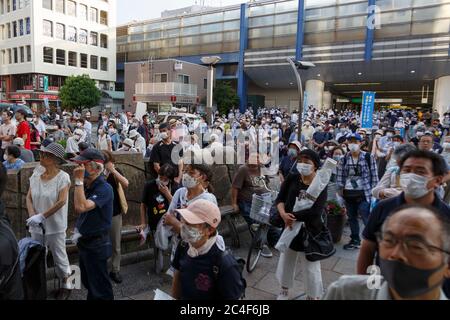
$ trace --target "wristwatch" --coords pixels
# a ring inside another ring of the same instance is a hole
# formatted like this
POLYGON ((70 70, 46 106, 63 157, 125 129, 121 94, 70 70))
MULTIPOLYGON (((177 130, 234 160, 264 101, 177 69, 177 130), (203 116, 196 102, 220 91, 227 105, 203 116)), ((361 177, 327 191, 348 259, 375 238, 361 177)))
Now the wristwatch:
POLYGON ((84 186, 84 182, 81 180, 77 180, 79 179, 75 180, 75 186, 84 186))

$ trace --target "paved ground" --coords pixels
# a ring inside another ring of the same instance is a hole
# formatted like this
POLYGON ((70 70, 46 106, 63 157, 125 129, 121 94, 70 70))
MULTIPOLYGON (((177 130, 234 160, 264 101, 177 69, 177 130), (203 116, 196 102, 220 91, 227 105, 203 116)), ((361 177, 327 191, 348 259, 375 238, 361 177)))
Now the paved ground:
MULTIPOLYGON (((121 273, 123 277, 123 283, 119 285, 113 283, 115 298, 119 300, 152 300, 154 295, 154 290, 158 288, 168 293, 171 291, 171 278, 164 274, 157 275, 153 270, 153 260, 148 260, 140 263, 123 267, 121 273)), ((251 300, 274 300, 279 292, 279 286, 275 276, 275 272, 279 254, 274 248, 274 257, 269 259, 261 257, 256 269, 250 274, 244 271, 244 276, 247 281, 246 299, 251 300)), ((343 244, 349 240, 349 229, 346 228, 342 242, 336 245, 337 253, 332 257, 322 262, 322 275, 325 289, 332 282, 336 280, 342 275, 355 273, 356 262, 358 251, 346 251, 342 249, 343 244)), ((296 274, 294 290, 292 290, 292 298, 296 299, 300 299, 304 298, 304 283, 301 272, 296 274)), ((241 233, 241 248, 234 250, 234 254, 246 258, 248 249, 250 236, 248 232, 241 233)), ((86 299, 87 291, 83 288, 72 293, 71 300, 86 299)), ((54 281, 49 281, 49 293, 53 286, 54 281)), ((166 257, 166 266, 168 262, 168 257, 166 257)), ((226 238, 226 243, 230 240, 226 238)))

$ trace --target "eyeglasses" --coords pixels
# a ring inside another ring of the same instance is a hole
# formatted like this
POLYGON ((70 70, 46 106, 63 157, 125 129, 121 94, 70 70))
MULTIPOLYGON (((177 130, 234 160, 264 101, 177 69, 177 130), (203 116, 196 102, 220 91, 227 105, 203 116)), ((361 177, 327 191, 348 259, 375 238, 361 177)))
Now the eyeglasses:
POLYGON ((396 237, 389 233, 379 232, 375 234, 380 245, 388 249, 391 249, 395 247, 401 242, 405 252, 418 257, 423 257, 427 256, 436 251, 445 253, 450 255, 450 252, 436 246, 430 244, 426 241, 422 239, 415 237, 407 237, 400 239, 396 237))

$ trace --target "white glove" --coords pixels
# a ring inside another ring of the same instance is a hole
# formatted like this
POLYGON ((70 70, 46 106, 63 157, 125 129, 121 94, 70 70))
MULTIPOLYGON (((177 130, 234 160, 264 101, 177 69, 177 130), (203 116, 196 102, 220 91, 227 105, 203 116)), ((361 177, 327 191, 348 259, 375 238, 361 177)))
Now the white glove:
POLYGON ((31 226, 36 227, 43 223, 46 219, 43 214, 36 214, 26 220, 27 226, 31 226))

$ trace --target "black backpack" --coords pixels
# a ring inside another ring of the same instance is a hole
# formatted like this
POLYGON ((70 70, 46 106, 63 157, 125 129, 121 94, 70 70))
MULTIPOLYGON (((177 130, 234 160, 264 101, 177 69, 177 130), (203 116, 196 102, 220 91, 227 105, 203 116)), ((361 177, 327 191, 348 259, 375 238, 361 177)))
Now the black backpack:
MULTIPOLYGON (((365 152, 365 160, 367 163, 369 170, 369 175, 370 179, 372 179, 372 175, 371 160, 371 154, 367 152, 365 152)), ((343 165, 343 169, 345 169, 347 162, 347 158, 348 152, 344 157, 343 165)))

